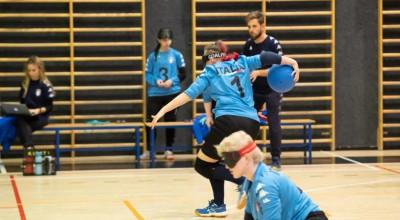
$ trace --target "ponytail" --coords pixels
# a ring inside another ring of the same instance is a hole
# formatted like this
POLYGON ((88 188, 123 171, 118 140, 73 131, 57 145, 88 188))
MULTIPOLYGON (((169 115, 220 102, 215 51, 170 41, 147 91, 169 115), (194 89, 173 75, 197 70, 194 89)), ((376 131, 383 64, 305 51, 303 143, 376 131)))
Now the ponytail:
POLYGON ((239 56, 239 54, 235 52, 227 52, 228 50, 227 46, 225 44, 222 40, 218 40, 214 43, 218 46, 220 52, 224 53, 226 54, 222 57, 221 61, 228 61, 232 59, 237 60, 238 60, 239 56))
POLYGON ((223 57, 222 57, 221 61, 228 61, 232 59, 236 60, 234 61, 238 60, 239 56, 240 55, 236 52, 231 52, 233 53, 228 53, 223 57))
POLYGON ((155 49, 154 48, 155 56, 154 58, 156 62, 158 54, 161 44, 159 43, 157 43, 157 45, 155 49))

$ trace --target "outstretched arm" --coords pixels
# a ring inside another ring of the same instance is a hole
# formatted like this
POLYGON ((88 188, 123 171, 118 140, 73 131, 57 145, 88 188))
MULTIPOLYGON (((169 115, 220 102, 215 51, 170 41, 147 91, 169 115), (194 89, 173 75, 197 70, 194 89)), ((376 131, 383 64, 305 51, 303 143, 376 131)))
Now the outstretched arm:
POLYGON ((186 93, 182 93, 176 97, 166 105, 154 116, 152 116, 153 118, 153 120, 150 126, 152 130, 154 127, 154 126, 160 118, 164 116, 164 114, 186 103, 190 101, 191 99, 186 93))

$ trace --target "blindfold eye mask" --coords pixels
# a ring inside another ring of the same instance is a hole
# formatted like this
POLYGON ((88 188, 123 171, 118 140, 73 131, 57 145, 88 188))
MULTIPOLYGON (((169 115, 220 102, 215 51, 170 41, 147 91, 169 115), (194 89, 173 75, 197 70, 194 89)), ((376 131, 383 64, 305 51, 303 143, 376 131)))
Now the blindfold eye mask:
POLYGON ((234 168, 241 157, 242 157, 246 154, 249 153, 254 150, 257 146, 254 141, 253 141, 249 143, 249 144, 242 148, 238 151, 233 151, 223 152, 222 155, 225 160, 226 165, 230 168, 234 168))
POLYGON ((212 58, 221 58, 225 56, 225 53, 212 53, 214 54, 204 55, 203 54, 202 59, 204 66, 208 60, 212 58))

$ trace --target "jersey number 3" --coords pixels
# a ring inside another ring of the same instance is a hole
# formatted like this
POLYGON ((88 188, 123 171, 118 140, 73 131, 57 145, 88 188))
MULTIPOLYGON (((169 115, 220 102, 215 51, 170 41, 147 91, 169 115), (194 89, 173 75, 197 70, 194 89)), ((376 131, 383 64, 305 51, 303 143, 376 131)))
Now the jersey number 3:
POLYGON ((243 89, 240 83, 239 76, 238 78, 237 74, 231 82, 231 86, 232 85, 236 84, 237 86, 241 97, 243 98, 245 95, 243 91, 243 89))
POLYGON ((161 67, 159 71, 161 72, 161 76, 162 74, 165 78, 164 82, 168 80, 169 79, 167 73, 168 73, 168 69, 164 67, 162 67, 162 69, 161 67))

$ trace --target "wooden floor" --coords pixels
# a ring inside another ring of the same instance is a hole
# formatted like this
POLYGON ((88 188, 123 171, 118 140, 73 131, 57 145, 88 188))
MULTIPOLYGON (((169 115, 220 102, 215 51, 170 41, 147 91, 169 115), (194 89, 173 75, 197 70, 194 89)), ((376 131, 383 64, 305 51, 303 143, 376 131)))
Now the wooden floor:
MULTIPOLYGON (((196 217, 193 210, 207 206, 207 201, 213 198, 209 182, 198 174, 191 168, 159 168, 155 169, 129 169, 109 170, 61 171, 55 176, 23 176, 19 173, 0 174, 0 220, 55 220, 88 219, 92 220, 177 219, 189 220, 200 219, 214 219, 196 217)), ((387 163, 362 163, 356 160, 348 159, 346 154, 325 152, 325 156, 338 157, 349 162, 345 164, 284 165, 282 172, 287 175, 313 199, 327 214, 330 220, 363 220, 400 219, 400 161, 387 163)), ((225 186, 225 202, 228 208, 228 215, 225 219, 234 220, 243 218, 243 210, 236 210, 235 205, 237 197, 236 186, 228 182, 225 186)), ((400 151, 390 151, 396 155, 400 155, 400 151)), ((383 154, 380 150, 374 154, 383 154)))

